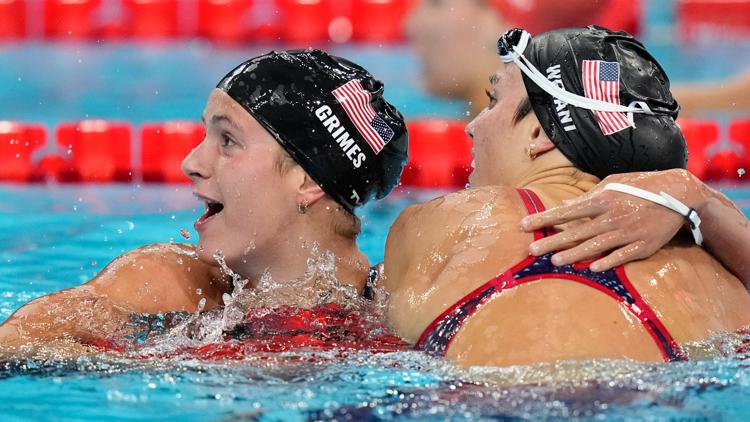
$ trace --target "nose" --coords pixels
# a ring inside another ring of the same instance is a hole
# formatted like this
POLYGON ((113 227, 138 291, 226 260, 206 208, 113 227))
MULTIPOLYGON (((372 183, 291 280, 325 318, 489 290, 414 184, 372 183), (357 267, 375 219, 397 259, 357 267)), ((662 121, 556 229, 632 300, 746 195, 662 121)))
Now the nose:
POLYGON ((474 124, 475 120, 473 120, 467 124, 465 128, 465 132, 473 141, 474 137, 474 124))
POLYGON ((187 155, 183 161, 181 167, 182 172, 195 183, 199 179, 209 178, 210 174, 208 167, 205 163, 206 159, 204 150, 205 140, 204 140, 187 155))

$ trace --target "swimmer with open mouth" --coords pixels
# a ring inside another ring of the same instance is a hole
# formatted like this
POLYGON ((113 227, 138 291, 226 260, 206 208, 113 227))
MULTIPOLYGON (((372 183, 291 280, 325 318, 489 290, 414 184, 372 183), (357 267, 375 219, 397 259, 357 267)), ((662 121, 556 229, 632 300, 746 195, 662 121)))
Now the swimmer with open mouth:
POLYGON ((407 158, 408 141, 405 122, 399 111, 383 98, 384 85, 356 63, 314 49, 273 52, 248 60, 227 74, 210 94, 202 119, 206 129, 205 139, 183 160, 183 172, 192 180, 194 195, 205 204, 205 211, 194 224, 199 235, 198 246, 170 244, 144 246, 116 258, 95 278, 81 286, 38 298, 23 306, 0 327, 0 346, 15 349, 67 341, 66 354, 89 352, 83 345, 102 344, 101 339, 116 341, 135 335, 131 322, 144 314, 223 310, 227 302, 240 302, 235 295, 238 282, 248 290, 266 290, 260 305, 275 303, 288 306, 313 307, 331 302, 355 306, 345 302, 369 292, 365 287, 371 273, 368 260, 355 243, 361 224, 354 210, 371 200, 383 198, 397 185, 407 158), (333 270, 313 271, 319 257, 333 257, 333 270))
MULTIPOLYGON (((407 140, 404 121, 399 112, 383 99, 383 85, 363 69, 348 61, 315 50, 270 53, 248 61, 229 73, 211 94, 203 116, 207 134, 203 142, 186 159, 182 168, 193 182, 195 195, 205 203, 206 211, 195 224, 200 236, 197 248, 185 245, 151 245, 129 252, 115 259, 102 273, 84 285, 39 298, 22 307, 0 327, 0 345, 15 349, 63 342, 68 346, 63 354, 72 355, 100 350, 88 348, 98 340, 131 336, 133 315, 221 310, 233 288, 232 281, 217 264, 217 258, 254 289, 266 273, 280 285, 279 299, 291 307, 319 295, 315 288, 291 292, 283 291, 283 285, 300 286, 293 281, 305 276, 313 244, 336 255, 335 281, 362 295, 371 296, 373 290, 366 285, 377 278, 355 243, 360 224, 353 211, 368 201, 384 197, 397 183, 406 160, 407 140)), ((402 264, 392 259, 399 249, 405 259, 415 253, 406 238, 402 243, 389 242, 389 255, 395 276, 386 279, 385 287, 395 288, 391 310, 402 304, 396 273, 402 264)), ((501 262, 480 256, 487 251, 483 243, 492 240, 491 226, 467 254, 475 253, 475 269, 501 262)), ((405 303, 401 315, 391 311, 392 321, 399 330, 412 318, 410 310, 419 311, 420 303, 405 303)), ((477 150, 475 185, 488 176, 484 153, 477 150)), ((423 223, 402 218, 391 237, 395 239, 406 224, 414 229, 423 223)), ((553 151, 540 142, 534 153, 540 159, 553 151)), ((522 124, 527 132, 534 128, 528 111, 522 124)), ((493 195, 481 199, 485 206, 505 197, 493 195)), ((466 204, 475 204, 468 197, 477 193, 474 189, 458 195, 467 195, 466 204)), ((462 285, 455 274, 450 274, 455 285, 462 285)), ((519 233, 519 246, 529 244, 519 233)), ((436 298, 433 303, 445 303, 445 298, 436 298)), ((423 275, 417 274, 413 280, 425 280, 423 275)))

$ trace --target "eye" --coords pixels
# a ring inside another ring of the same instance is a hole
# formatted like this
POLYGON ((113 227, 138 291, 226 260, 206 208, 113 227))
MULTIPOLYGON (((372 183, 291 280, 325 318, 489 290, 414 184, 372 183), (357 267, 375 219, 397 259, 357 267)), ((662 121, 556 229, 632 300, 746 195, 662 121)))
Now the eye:
POLYGON ((228 147, 236 145, 238 145, 228 133, 222 133, 221 138, 221 146, 224 147, 228 147))
POLYGON ((485 92, 487 96, 489 99, 489 106, 490 108, 494 106, 495 105, 497 100, 496 99, 492 93, 489 90, 485 89, 485 92))

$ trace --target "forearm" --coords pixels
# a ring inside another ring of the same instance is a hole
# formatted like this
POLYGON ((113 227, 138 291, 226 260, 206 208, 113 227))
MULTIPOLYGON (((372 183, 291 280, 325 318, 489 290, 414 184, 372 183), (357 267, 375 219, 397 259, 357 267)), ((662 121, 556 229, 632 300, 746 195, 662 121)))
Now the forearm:
POLYGON ((745 73, 729 80, 697 84, 685 84, 673 86, 672 92, 681 106, 681 115, 686 116, 694 115, 704 110, 742 111, 750 108, 750 73, 745 73))
POLYGON ((710 190, 702 204, 696 209, 701 219, 701 229, 704 239, 704 247, 729 270, 742 281, 746 287, 750 289, 750 223, 736 206, 721 193, 710 190))
POLYGON ((17 347, 33 344, 38 345, 53 342, 76 342, 93 338, 107 338, 126 335, 132 312, 114 304, 105 297, 93 293, 87 289, 71 289, 36 299, 19 309, 0 326, 0 345, 17 347))
POLYGON ((745 286, 750 288, 750 223, 736 205, 724 195, 708 186, 692 174, 684 170, 672 170, 654 174, 660 177, 652 179, 659 184, 652 186, 649 190, 657 192, 662 189, 676 197, 681 197, 685 204, 697 211, 701 221, 700 229, 703 235, 703 246, 708 251, 729 270, 742 281, 745 286))

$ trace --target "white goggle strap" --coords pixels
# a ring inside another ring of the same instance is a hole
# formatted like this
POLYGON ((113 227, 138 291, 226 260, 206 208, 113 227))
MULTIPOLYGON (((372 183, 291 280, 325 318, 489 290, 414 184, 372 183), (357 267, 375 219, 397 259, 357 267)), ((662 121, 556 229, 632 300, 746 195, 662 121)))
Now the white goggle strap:
POLYGON ((652 115, 654 114, 646 103, 641 101, 634 101, 627 106, 602 101, 578 95, 568 91, 560 87, 551 81, 530 63, 523 53, 531 37, 529 33, 524 31, 517 45, 511 46, 505 45, 512 48, 506 55, 500 55, 504 63, 513 62, 520 68, 522 72, 541 88, 549 94, 558 99, 568 104, 578 107, 594 111, 609 112, 618 112, 627 113, 627 117, 630 123, 634 126, 633 113, 642 113, 652 115))
POLYGON ((697 245, 701 246, 703 241, 703 237, 699 227, 702 222, 696 210, 688 207, 683 203, 665 192, 661 192, 657 195, 651 192, 642 189, 627 185, 618 183, 608 183, 603 190, 609 190, 616 191, 641 198, 665 207, 683 216, 690 226, 694 240, 697 245))

